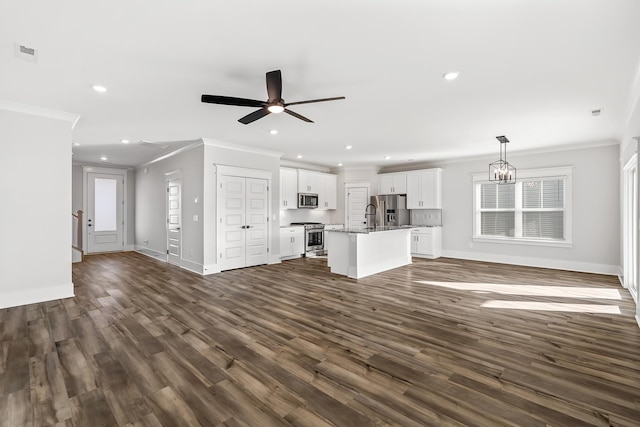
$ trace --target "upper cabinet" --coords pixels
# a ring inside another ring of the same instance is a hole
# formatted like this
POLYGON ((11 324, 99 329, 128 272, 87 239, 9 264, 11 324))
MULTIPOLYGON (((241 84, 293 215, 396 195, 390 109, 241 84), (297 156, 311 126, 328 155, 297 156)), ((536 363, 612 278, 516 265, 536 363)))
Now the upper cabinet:
POLYGON ((378 194, 382 195, 395 194, 407 194, 407 172, 400 172, 398 173, 394 173, 378 174, 378 194))
POLYGON ((406 173, 407 183, 406 189, 407 199, 407 209, 442 209, 441 194, 442 169, 436 168, 430 169, 412 171, 406 173))
POLYGON ((319 194, 320 190, 320 187, 322 183, 320 177, 321 173, 309 171, 298 169, 298 192, 302 193, 306 193, 319 194))
POLYGON ((297 209, 298 177, 298 173, 296 169, 280 168, 280 209, 297 209))
POLYGON ((321 182, 319 186, 320 190, 318 193, 318 209, 324 209, 328 210, 337 208, 337 176, 332 174, 319 174, 319 178, 321 182))
POLYGON ((280 168, 280 209, 297 209, 298 193, 309 193, 318 195, 318 209, 322 210, 337 209, 337 175, 299 169, 280 168))

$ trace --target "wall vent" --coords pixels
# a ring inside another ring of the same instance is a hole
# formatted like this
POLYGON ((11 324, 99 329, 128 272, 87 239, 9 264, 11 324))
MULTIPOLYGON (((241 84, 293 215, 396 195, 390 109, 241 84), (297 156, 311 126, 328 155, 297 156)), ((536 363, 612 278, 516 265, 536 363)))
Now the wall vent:
POLYGON ((38 53, 37 49, 21 44, 15 43, 14 47, 15 58, 23 60, 30 62, 36 63, 38 60, 38 53))
POLYGON ((598 116, 602 113, 602 109, 594 109, 596 110, 591 110, 591 115, 594 116, 598 116))

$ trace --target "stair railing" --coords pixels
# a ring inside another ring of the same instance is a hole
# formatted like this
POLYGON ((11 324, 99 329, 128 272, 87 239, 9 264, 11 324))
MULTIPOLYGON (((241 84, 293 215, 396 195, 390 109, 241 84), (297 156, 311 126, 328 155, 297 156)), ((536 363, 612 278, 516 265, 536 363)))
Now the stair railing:
POLYGON ((76 213, 72 213, 72 220, 74 224, 75 235, 75 239, 72 240, 72 247, 77 250, 82 254, 84 254, 83 247, 83 226, 82 228, 83 220, 83 211, 79 209, 76 213))

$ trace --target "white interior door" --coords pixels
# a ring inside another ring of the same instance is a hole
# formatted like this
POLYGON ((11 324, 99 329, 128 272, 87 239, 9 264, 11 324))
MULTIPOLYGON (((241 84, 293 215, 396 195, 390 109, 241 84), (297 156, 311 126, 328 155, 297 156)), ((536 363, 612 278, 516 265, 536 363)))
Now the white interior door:
POLYGON ((175 265, 179 265, 182 257, 181 246, 182 211, 181 194, 181 180, 180 178, 167 181, 167 198, 166 202, 167 210, 167 246, 168 262, 175 265))
POLYGON ((346 188, 347 198, 347 220, 346 222, 348 227, 362 227, 366 226, 366 220, 365 213, 366 207, 369 203, 368 187, 352 187, 346 188))
POLYGON ((124 243, 123 237, 124 219, 124 183, 122 175, 115 175, 95 173, 88 173, 87 202, 87 252, 91 253, 115 251, 122 251, 124 243))
POLYGON ((268 255, 267 251, 268 243, 268 218, 267 181, 262 179, 246 178, 245 195, 246 209, 245 223, 247 228, 245 229, 246 255, 246 259, 245 266, 251 266, 265 264, 268 262, 268 255))
POLYGON ((221 175, 219 185, 219 204, 220 262, 221 270, 226 270, 268 263, 267 251, 268 244, 268 201, 267 180, 221 175))
POLYGON ((221 270, 240 268, 245 266, 245 190, 246 178, 221 175, 220 178, 219 189, 221 206, 219 207, 220 215, 219 224, 220 228, 221 244, 220 252, 221 270))

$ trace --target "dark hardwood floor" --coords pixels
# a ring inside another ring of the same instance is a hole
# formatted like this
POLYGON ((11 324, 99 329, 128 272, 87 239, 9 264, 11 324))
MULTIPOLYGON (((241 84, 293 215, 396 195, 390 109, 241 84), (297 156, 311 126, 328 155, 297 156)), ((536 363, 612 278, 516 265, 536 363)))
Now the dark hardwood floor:
POLYGON ((414 264, 357 281, 330 274, 324 259, 302 259, 203 277, 134 253, 89 256, 73 268, 76 298, 0 310, 0 426, 18 426, 308 426, 640 426, 640 330, 634 318, 634 302, 614 277, 446 259, 414 259, 414 264))

